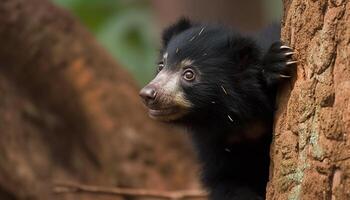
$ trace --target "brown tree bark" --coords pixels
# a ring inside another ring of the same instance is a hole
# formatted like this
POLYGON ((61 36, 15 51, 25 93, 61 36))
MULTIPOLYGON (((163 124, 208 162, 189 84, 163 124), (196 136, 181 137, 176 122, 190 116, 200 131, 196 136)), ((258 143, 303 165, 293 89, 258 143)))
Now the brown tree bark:
POLYGON ((313 1, 285 0, 282 39, 298 53, 296 57, 299 61, 294 78, 282 88, 279 100, 279 108, 276 118, 274 138, 271 151, 272 159, 270 178, 267 197, 271 200, 279 200, 283 199, 294 200, 314 200, 318 199, 335 200, 343 200, 350 199, 350 58, 350 2, 346 0, 313 1))
MULTIPOLYGON (((138 98, 138 89, 130 76, 99 46, 88 32, 67 12, 54 6, 48 0, 2 0, 0 4, 0 148, 0 199, 54 199, 51 185, 53 181, 79 181, 87 184, 162 189, 189 189, 197 187, 196 170, 192 162, 192 155, 180 134, 175 134, 176 130, 168 128, 149 119, 138 98)), ((84 199, 84 196, 61 196, 57 199, 84 199)))

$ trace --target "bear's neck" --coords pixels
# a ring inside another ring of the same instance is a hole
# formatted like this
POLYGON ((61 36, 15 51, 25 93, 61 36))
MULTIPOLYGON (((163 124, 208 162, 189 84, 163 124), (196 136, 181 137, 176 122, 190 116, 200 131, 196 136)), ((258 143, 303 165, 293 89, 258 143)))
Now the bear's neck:
MULTIPOLYGON (((202 168, 202 176, 204 185, 209 188, 216 188, 226 186, 236 186, 232 188, 254 188, 254 192, 260 194, 264 194, 266 188, 259 188, 254 185, 265 185, 260 183, 262 181, 266 183, 268 178, 269 148, 272 133, 266 134, 266 129, 253 128, 260 125, 231 126, 220 125, 212 126, 211 125, 190 127, 189 131, 200 161, 202 168), (255 131, 259 138, 254 138, 255 131)), ((234 192, 229 188, 224 188, 229 191, 234 192)))

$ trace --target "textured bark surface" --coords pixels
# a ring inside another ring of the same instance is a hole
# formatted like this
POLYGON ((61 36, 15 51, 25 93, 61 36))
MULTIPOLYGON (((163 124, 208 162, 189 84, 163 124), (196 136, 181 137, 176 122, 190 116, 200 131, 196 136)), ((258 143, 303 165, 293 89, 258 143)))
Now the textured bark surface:
MULTIPOLYGON (((138 89, 130 76, 116 64, 112 59, 94 40, 90 34, 65 11, 59 9, 46 0, 2 0, 0 4, 0 148, 0 199, 53 199, 51 185, 53 181, 72 180, 88 184, 163 189, 187 189, 197 187, 196 170, 192 162, 193 158, 189 146, 185 144, 181 134, 175 134, 176 130, 168 128, 149 119, 138 97, 138 89)), ((59 199, 91 199, 91 196, 55 196, 59 199)))
POLYGON ((350 199, 350 56, 350 2, 346 0, 312 1, 291 0, 284 0, 284 17, 282 35, 282 39, 297 51, 296 57, 299 61, 294 78, 281 89, 281 94, 279 98, 279 108, 276 119, 274 140, 271 151, 273 161, 271 168, 271 180, 268 187, 268 199, 311 200, 321 199, 334 200, 343 200, 350 199))

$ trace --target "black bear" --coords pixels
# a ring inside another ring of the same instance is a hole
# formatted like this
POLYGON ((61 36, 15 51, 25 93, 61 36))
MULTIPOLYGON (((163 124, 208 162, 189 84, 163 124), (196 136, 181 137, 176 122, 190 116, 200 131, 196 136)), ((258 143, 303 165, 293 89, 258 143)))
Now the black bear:
POLYGON ((269 149, 272 136, 272 126, 277 84, 282 80, 290 77, 290 66, 297 62, 291 60, 292 50, 279 42, 279 29, 265 31, 263 35, 257 36, 247 36, 219 25, 210 24, 194 23, 186 19, 181 19, 175 24, 166 29, 163 34, 163 47, 160 54, 156 77, 140 91, 140 95, 148 108, 149 116, 155 119, 182 125, 187 129, 192 139, 202 167, 202 180, 204 185, 209 191, 209 199, 214 200, 251 200, 264 199, 269 170, 269 149))

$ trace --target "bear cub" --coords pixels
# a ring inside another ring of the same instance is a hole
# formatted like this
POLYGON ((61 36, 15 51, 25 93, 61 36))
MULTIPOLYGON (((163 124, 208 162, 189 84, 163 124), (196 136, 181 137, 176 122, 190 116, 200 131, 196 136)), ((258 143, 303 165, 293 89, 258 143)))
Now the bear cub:
POLYGON ((297 62, 290 59, 294 52, 291 48, 282 44, 279 40, 279 27, 272 27, 256 35, 246 35, 220 25, 199 23, 194 23, 186 19, 180 19, 178 22, 166 29, 163 33, 163 44, 157 68, 157 73, 154 79, 139 92, 151 118, 170 123, 180 125, 186 128, 192 140, 202 168, 202 182, 209 192, 209 200, 256 200, 265 198, 266 189, 269 173, 269 149, 272 136, 272 127, 275 104, 276 88, 280 82, 290 77, 291 67, 297 62))

